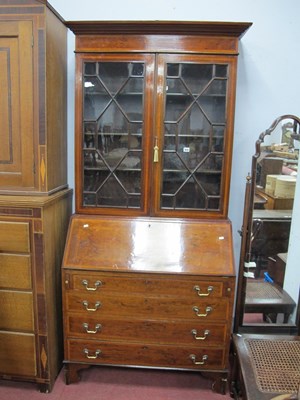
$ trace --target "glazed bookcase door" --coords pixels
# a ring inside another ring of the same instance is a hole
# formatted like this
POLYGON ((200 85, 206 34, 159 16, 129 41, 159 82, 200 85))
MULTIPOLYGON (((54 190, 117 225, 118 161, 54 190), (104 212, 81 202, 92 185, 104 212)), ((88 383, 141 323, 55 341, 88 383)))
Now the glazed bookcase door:
POLYGON ((101 210, 101 214, 119 214, 141 215, 149 213, 149 196, 147 192, 150 171, 149 164, 149 141, 152 128, 152 99, 154 76, 154 56, 142 54, 136 55, 109 55, 105 54, 96 56, 86 55, 79 55, 77 60, 78 64, 78 79, 83 79, 77 89, 78 117, 76 124, 77 140, 77 176, 80 185, 77 184, 76 201, 78 211, 96 213, 101 210))
POLYGON ((156 129, 157 135, 155 141, 159 150, 159 156, 155 165, 156 192, 154 202, 154 215, 188 216, 223 216, 227 215, 232 137, 232 121, 234 102, 235 59, 230 57, 217 57, 174 55, 158 55, 158 73, 156 129))

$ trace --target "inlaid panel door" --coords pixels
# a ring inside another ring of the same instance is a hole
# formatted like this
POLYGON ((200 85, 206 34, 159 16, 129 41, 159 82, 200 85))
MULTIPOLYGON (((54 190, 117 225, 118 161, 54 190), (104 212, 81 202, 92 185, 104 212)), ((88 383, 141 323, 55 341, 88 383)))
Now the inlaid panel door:
POLYGON ((34 137, 33 132, 34 128, 33 113, 33 49, 32 45, 33 37, 31 21, 14 21, 0 22, 0 99, 0 176, 0 187, 30 188, 34 186, 34 167, 35 163, 34 156, 34 137))

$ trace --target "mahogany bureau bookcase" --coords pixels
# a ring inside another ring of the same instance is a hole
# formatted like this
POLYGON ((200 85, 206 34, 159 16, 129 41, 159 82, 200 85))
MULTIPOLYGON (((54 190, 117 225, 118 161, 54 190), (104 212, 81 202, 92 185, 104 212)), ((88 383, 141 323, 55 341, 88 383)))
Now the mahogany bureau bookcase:
POLYGON ((233 134, 238 41, 251 24, 247 23, 119 21, 66 22, 76 36, 76 90, 75 131, 76 177, 75 181, 76 211, 70 224, 62 268, 63 284, 65 362, 67 384, 78 380, 80 369, 93 365, 129 366, 179 369, 205 372, 214 375, 214 386, 217 391, 224 393, 226 383, 235 281, 231 226, 227 217, 233 134))
POLYGON ((1 107, 0 130, 0 333, 0 379, 31 381, 37 383, 41 391, 50 391, 62 365, 61 278, 60 269, 69 219, 72 211, 72 193, 67 184, 66 73, 67 30, 62 19, 45 0, 0 0, 0 101, 1 107))

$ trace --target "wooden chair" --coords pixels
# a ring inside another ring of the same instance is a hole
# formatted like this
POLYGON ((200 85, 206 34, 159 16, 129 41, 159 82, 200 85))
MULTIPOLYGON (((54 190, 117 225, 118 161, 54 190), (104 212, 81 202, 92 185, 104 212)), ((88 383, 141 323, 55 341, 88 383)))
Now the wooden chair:
POLYGON ((299 394, 300 372, 300 336, 277 335, 233 334, 233 361, 231 375, 230 395, 235 399, 253 400, 300 399, 299 394))
POLYGON ((247 280, 245 304, 245 313, 256 313, 263 314, 263 320, 269 322, 273 323, 277 322, 277 318, 278 314, 283 314, 283 323, 288 323, 290 315, 294 312, 296 305, 295 301, 290 297, 288 293, 277 284, 266 282, 263 280, 251 280, 247 280))

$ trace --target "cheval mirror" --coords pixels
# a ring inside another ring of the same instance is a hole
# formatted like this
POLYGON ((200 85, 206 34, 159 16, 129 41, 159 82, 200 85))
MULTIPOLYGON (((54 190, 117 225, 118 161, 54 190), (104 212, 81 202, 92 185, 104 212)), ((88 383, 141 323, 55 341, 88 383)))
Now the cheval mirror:
POLYGON ((243 223, 241 231, 241 254, 240 259, 234 332, 280 332, 293 333, 298 331, 299 313, 299 290, 300 280, 299 265, 289 251, 293 239, 291 234, 292 224, 292 217, 295 212, 294 202, 296 187, 298 163, 300 144, 300 119, 292 115, 284 115, 275 120, 271 126, 260 135, 255 145, 255 153, 252 158, 251 174, 247 178, 245 196, 243 223))
POLYGON ((299 187, 297 187, 297 177, 300 142, 300 118, 292 115, 285 115, 276 119, 268 129, 261 133, 255 145, 255 153, 252 158, 251 174, 247 177, 245 193, 243 223, 241 231, 241 247, 232 349, 232 369, 230 387, 231 396, 237 399, 254 400, 258 399, 275 400, 300 399, 300 333, 299 290, 300 284, 299 261, 300 254, 299 241, 299 220, 300 216, 299 199, 299 187))

